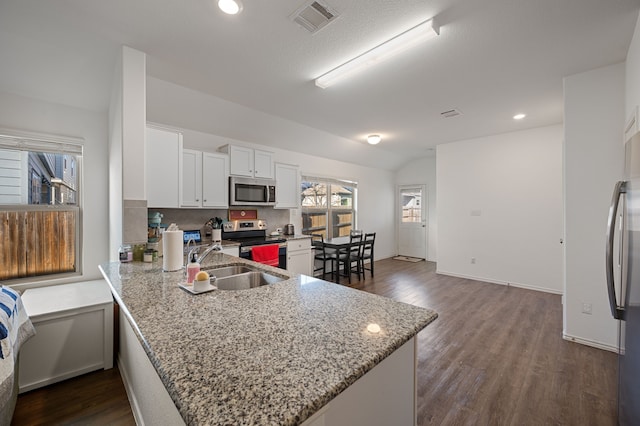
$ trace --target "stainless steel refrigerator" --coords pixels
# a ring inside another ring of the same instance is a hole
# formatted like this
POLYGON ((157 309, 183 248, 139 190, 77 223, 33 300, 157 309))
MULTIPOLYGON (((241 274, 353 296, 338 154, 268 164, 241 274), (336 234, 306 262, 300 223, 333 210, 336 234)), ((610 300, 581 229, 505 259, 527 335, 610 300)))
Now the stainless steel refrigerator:
POLYGON ((609 213, 607 234, 606 261, 607 284, 612 315, 619 320, 618 425, 640 425, 640 132, 625 143, 625 180, 616 184, 609 213))

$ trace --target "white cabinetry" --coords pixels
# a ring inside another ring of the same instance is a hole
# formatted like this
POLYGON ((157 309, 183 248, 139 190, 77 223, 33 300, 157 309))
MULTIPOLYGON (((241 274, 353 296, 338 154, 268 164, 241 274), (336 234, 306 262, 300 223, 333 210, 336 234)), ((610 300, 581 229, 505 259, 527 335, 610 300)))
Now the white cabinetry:
POLYGON ((145 177, 147 201, 148 208, 179 208, 180 196, 180 168, 179 160, 183 143, 182 134, 176 131, 147 126, 146 130, 145 145, 146 170, 145 177))
POLYGON ((19 390, 23 392, 96 370, 113 368, 113 299, 107 282, 103 280, 50 286, 26 290, 22 297, 25 309, 36 329, 36 335, 23 344, 20 352, 19 377, 19 390))
POLYGON ((229 154, 230 164, 230 174, 236 176, 244 176, 248 177, 273 179, 273 158, 274 154, 271 152, 248 148, 246 147, 231 145, 226 145, 219 148, 220 151, 229 154))
POLYGON ((221 154, 197 151, 188 149, 183 149, 181 160, 182 176, 181 185, 182 189, 180 207, 188 207, 228 208, 228 160, 227 156, 221 154))
POLYGON ((289 240, 287 243, 287 271, 296 274, 300 274, 312 276, 313 272, 312 260, 313 261, 311 246, 311 238, 304 238, 302 239, 289 240))
POLYGON ((279 163, 275 163, 276 195, 276 201, 275 208, 289 209, 300 207, 300 191, 299 170, 298 166, 279 163))
POLYGON ((221 252, 225 254, 237 257, 239 257, 239 246, 223 246, 223 248, 221 252))
POLYGON ((416 338, 414 337, 390 355, 305 421, 301 426, 344 426, 393 425, 416 426, 416 338))

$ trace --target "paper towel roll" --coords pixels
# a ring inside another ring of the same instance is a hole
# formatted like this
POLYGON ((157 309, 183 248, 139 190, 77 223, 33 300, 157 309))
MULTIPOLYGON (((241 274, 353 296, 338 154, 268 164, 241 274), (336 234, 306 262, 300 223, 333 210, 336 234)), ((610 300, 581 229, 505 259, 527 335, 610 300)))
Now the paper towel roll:
POLYGON ((163 271, 177 271, 183 268, 183 233, 182 229, 177 231, 165 231, 163 234, 163 271))

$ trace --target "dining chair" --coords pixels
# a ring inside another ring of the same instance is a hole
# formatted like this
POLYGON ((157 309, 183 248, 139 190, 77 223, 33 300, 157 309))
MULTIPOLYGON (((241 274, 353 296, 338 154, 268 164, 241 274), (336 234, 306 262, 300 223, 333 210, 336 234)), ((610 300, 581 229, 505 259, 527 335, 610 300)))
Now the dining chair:
POLYGON ((336 280, 339 280, 340 275, 348 277, 348 281, 351 285, 351 275, 355 272, 358 276, 358 280, 360 280, 361 269, 360 268, 360 255, 362 247, 362 233, 352 232, 351 231, 349 243, 338 250, 335 255, 331 255, 333 262, 333 266, 336 276, 336 280))
POLYGON ((315 252, 314 257, 314 269, 313 271, 314 277, 317 272, 322 271, 322 278, 324 279, 327 273, 326 267, 326 263, 329 262, 331 263, 334 260, 330 256, 324 244, 324 238, 322 234, 311 234, 312 242, 312 246, 315 252), (318 260, 322 262, 322 267, 315 267, 315 261, 318 260))
POLYGON ((362 273, 365 280, 365 271, 369 270, 373 278, 374 274, 374 246, 376 234, 375 232, 373 233, 365 233, 364 238, 362 244, 362 252, 360 257, 362 273), (369 260, 369 268, 365 267, 365 260, 369 260))

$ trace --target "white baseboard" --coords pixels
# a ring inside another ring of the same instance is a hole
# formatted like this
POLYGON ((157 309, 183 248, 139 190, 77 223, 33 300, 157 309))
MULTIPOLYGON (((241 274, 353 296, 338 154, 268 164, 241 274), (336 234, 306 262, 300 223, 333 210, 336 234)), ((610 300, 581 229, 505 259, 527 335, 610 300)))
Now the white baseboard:
POLYGON ((141 426, 145 425, 135 394, 132 388, 126 368, 123 364, 119 353, 118 355, 117 362, 120 373, 131 408, 134 418, 136 425, 141 426))
POLYGON ((569 335, 563 333, 563 339, 569 341, 581 344, 616 353, 620 352, 619 351, 617 346, 614 346, 600 342, 569 335))
POLYGON ((495 284, 509 286, 537 291, 554 294, 562 295, 564 293, 562 291, 536 286, 531 285, 505 281, 497 280, 481 277, 472 276, 461 274, 454 273, 437 269, 436 272, 438 274, 450 276, 477 281, 480 281, 495 284))

